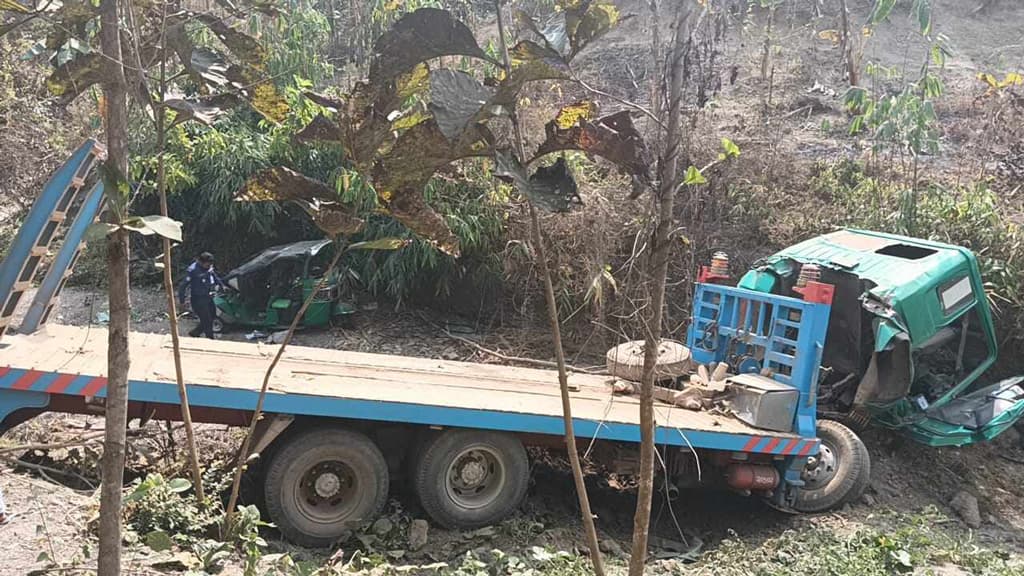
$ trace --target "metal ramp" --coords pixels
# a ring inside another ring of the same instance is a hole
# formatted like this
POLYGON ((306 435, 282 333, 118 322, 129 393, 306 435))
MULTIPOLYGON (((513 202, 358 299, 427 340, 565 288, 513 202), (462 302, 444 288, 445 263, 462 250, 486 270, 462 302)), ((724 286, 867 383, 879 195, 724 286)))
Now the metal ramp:
POLYGON ((103 199, 103 182, 93 176, 96 167, 105 157, 105 149, 95 140, 89 139, 56 171, 34 203, 11 245, 7 256, 0 265, 0 338, 10 329, 17 309, 25 293, 33 286, 40 268, 47 261, 54 241, 63 234, 59 251, 53 258, 20 327, 22 333, 32 333, 47 321, 55 301, 63 288, 84 245, 82 241, 86 231, 98 214, 103 199))

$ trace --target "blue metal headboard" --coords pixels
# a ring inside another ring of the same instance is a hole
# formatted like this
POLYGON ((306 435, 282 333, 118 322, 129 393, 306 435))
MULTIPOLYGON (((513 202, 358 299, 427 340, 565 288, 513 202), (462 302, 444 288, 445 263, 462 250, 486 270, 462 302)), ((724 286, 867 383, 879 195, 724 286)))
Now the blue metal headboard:
POLYGON ((734 287, 698 283, 694 299, 693 318, 686 338, 695 362, 708 363, 727 362, 736 372, 756 372, 769 368, 774 379, 799 390, 800 396, 794 431, 805 436, 815 436, 816 397, 820 363, 825 341, 831 305, 812 302, 734 287))

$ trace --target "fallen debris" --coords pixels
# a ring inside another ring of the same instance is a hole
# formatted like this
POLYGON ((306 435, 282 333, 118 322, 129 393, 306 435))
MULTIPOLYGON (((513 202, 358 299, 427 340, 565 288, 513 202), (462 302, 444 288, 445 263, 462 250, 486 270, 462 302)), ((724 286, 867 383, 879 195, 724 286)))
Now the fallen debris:
POLYGON ((429 523, 423 519, 414 519, 409 526, 408 538, 408 542, 410 550, 417 551, 423 548, 428 543, 429 523))
POLYGON ((390 533, 394 526, 390 519, 386 518, 380 518, 373 523, 372 528, 372 532, 378 536, 382 537, 390 533))
POLYGON ((982 520, 977 499, 975 496, 966 491, 962 490, 953 497, 950 505, 967 525, 972 528, 978 528, 982 525, 982 520))
POLYGON ((624 557, 626 554, 620 544, 615 540, 611 538, 607 538, 600 541, 599 546, 602 552, 614 557, 624 557))
POLYGON ((267 344, 281 344, 284 340, 288 332, 286 329, 285 330, 272 333, 266 341, 267 344))
POLYGON ((650 544, 654 549, 652 557, 656 559, 677 559, 684 562, 696 562, 700 557, 701 551, 703 547, 703 542, 700 538, 693 534, 686 534, 685 541, 681 541, 659 537, 651 537, 650 544))

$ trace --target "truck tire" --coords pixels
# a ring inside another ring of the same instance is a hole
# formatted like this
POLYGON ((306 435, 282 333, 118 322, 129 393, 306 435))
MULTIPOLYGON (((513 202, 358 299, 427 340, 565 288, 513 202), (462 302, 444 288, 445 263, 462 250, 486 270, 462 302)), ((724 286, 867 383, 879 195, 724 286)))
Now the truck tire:
POLYGON ((798 490, 794 506, 797 511, 810 513, 825 511, 846 503, 855 501, 862 496, 870 481, 870 455, 862 440, 851 430, 842 424, 829 420, 818 420, 817 433, 821 442, 820 449, 813 468, 809 466, 803 475, 805 485, 798 490))
POLYGON ((515 436, 505 433, 475 430, 449 430, 427 442, 417 461, 414 473, 414 489, 425 511, 437 523, 450 529, 472 529, 494 524, 512 513, 521 503, 527 491, 529 479, 529 461, 523 445, 515 436))
POLYGON ((291 437, 275 449, 267 470, 264 485, 267 513, 286 539, 298 545, 316 548, 329 547, 359 527, 375 519, 385 505, 389 487, 388 467, 384 457, 376 445, 362 433, 335 428, 306 431, 291 437))

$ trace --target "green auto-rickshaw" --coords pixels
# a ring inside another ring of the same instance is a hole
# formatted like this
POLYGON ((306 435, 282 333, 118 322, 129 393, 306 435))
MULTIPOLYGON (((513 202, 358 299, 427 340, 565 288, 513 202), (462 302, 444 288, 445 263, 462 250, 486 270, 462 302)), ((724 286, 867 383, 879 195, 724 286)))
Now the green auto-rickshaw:
MULTIPOLYGON (((297 242, 268 248, 225 275, 223 279, 227 288, 214 297, 217 314, 216 331, 232 326, 272 330, 289 326, 305 300, 317 287, 323 277, 333 246, 331 241, 325 239, 297 242)), ((333 273, 322 285, 304 315, 300 327, 324 327, 354 312, 354 306, 342 301, 338 273, 333 273)))

